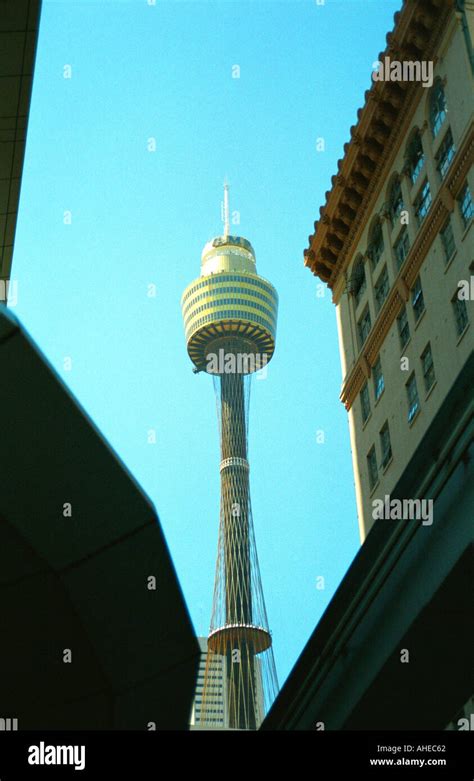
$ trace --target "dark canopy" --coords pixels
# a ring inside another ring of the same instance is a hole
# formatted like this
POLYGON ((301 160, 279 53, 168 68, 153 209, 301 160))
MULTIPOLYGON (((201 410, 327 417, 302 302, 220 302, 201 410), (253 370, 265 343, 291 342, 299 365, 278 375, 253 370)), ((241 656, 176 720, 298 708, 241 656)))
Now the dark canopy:
POLYGON ((0 655, 0 717, 19 718, 19 729, 145 729, 150 721, 160 728, 186 728, 200 652, 155 509, 11 313, 0 305, 0 399, 1 421, 0 452, 0 572, 1 632, 0 655), (148 588, 150 576, 156 577, 156 591, 148 588), (65 649, 70 649, 72 662, 64 662, 65 649))

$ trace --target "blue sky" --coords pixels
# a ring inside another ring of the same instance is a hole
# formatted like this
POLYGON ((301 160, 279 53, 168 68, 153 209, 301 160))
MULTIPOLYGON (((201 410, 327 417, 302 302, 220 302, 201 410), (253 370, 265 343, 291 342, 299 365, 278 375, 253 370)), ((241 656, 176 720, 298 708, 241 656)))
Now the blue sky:
POLYGON ((341 375, 334 307, 328 292, 318 296, 318 280, 303 266, 303 252, 367 87, 371 72, 401 2, 389 0, 327 0, 322 6, 311 0, 194 1, 62 2, 44 0, 12 275, 18 282, 18 303, 13 310, 156 506, 197 634, 207 634, 211 610, 219 514, 219 441, 212 381, 207 375, 194 375, 186 352, 180 309, 180 293, 200 272, 200 253, 206 241, 221 232, 220 206, 224 176, 230 183, 231 210, 240 212, 240 224, 232 231, 250 239, 256 251, 258 272, 276 285, 280 301, 276 352, 266 379, 253 383, 250 422, 251 493, 260 567, 281 686, 358 549, 359 543, 347 417, 339 398, 341 375), (156 430, 156 444, 148 444, 148 430, 156 430), (317 138, 324 138, 324 151, 316 151, 317 138), (324 431, 324 442, 317 442, 317 431, 324 431), (325 588, 315 587, 322 575, 325 588))

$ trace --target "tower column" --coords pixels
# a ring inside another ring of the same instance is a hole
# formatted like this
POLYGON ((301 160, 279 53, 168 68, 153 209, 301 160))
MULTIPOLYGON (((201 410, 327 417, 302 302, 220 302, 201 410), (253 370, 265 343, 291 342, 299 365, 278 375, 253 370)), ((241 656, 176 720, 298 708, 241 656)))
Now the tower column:
POLYGON ((249 472, 247 456, 244 386, 244 376, 237 374, 224 374, 219 377, 221 400, 221 522, 224 526, 226 614, 226 623, 236 623, 247 624, 251 622, 251 593, 248 510, 249 502, 249 472))
MULTIPOLYGON (((249 471, 247 458, 246 409, 244 390, 244 375, 235 373, 221 375, 219 379, 221 400, 221 521, 224 531, 226 625, 250 626, 252 622, 252 609, 249 530, 249 471)), ((230 728, 256 729, 256 710, 254 676, 254 651, 244 633, 233 635, 228 634, 225 652, 227 663, 227 691, 230 728)))

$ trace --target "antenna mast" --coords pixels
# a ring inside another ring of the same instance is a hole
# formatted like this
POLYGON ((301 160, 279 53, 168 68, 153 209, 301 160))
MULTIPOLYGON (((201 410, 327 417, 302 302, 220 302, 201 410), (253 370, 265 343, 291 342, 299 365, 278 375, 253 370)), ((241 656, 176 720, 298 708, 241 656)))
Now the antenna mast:
POLYGON ((224 206, 223 210, 224 232, 224 236, 227 238, 229 235, 229 185, 225 180, 224 187, 224 206))

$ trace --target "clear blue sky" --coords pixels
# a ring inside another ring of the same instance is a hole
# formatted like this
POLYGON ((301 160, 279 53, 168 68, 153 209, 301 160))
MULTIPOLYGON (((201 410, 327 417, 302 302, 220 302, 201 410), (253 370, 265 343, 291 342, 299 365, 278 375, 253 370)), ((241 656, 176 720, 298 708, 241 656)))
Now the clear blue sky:
POLYGON ((200 254, 205 241, 221 232, 220 205, 224 176, 231 184, 231 209, 240 211, 241 225, 233 230, 250 239, 257 253, 257 270, 277 287, 280 299, 277 348, 266 380, 254 382, 251 401, 250 436, 251 487, 258 554, 281 686, 357 551, 359 543, 347 417, 339 398, 341 375, 334 307, 329 294, 317 298, 317 279, 303 266, 303 252, 365 92, 370 85, 370 72, 401 2, 389 0, 328 0, 321 6, 312 0, 185 2, 133 0, 126 2, 44 1, 12 276, 19 284, 16 314, 156 506, 197 634, 207 634, 211 610, 219 514, 219 443, 212 378, 193 374, 186 351, 180 309, 180 293, 200 271, 200 254), (148 429, 156 429, 156 444, 147 444, 148 429), (325 139, 325 152, 316 152, 316 138, 325 139), (156 138, 156 152, 146 149, 149 138, 156 138), (232 65, 240 65, 240 79, 232 78, 232 65), (147 297, 148 285, 156 284, 156 297, 147 297), (315 588, 318 576, 325 578, 325 590, 315 588), (64 65, 72 66, 72 78, 64 79, 64 65), (72 224, 63 224, 66 210, 72 212, 72 224), (72 359, 71 371, 64 370, 64 358, 72 359), (324 431, 324 443, 317 443, 317 430, 324 431))

